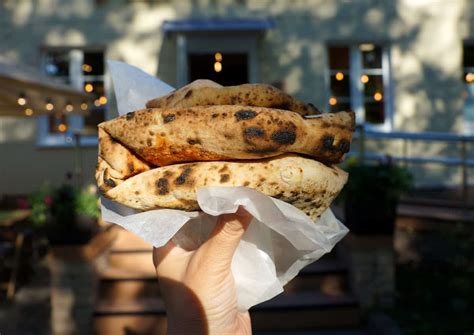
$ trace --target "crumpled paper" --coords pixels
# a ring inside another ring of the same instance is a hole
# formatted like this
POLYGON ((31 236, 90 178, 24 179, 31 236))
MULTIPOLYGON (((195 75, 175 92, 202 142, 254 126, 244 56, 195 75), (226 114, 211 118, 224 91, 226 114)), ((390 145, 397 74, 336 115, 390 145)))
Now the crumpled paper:
MULTIPOLYGON (((244 311, 257 304, 272 298, 283 291, 283 286, 296 276, 301 269, 327 253, 348 233, 348 229, 337 220, 330 209, 326 210, 315 223, 305 214, 294 206, 245 187, 209 187, 199 189, 197 193, 198 202, 202 211, 190 212, 168 209, 162 209, 139 212, 102 197, 102 217, 104 221, 117 224, 134 233, 156 247, 164 246, 171 238, 178 245, 189 250, 195 249, 205 241, 212 230, 219 215, 227 213, 235 213, 240 205, 254 217, 242 239, 232 260, 232 271, 236 285, 239 310, 244 311)), ((146 101, 169 93, 173 88, 160 80, 147 74, 135 67, 116 61, 108 61, 117 100, 119 114, 123 115, 131 111, 144 108, 146 101)))

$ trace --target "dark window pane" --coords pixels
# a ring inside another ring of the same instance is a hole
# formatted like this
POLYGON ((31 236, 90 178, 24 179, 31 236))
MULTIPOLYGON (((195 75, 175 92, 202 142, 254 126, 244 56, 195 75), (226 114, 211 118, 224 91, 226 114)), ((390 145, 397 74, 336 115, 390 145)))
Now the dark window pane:
POLYGON ((82 68, 84 75, 103 75, 104 73, 104 59, 103 52, 99 51, 101 52, 85 52, 84 55, 84 62, 82 68))
POLYGON ((346 97, 350 96, 350 77, 349 75, 345 75, 340 72, 335 75, 331 75, 331 95, 334 96, 342 96, 346 97))
POLYGON ((362 67, 368 69, 378 69, 382 68, 382 49, 380 46, 376 46, 372 44, 363 44, 358 48, 361 50, 362 56, 362 67))
POLYGON ((474 67, 474 45, 464 45, 463 54, 463 67, 474 67))
POLYGON ((94 95, 98 97, 104 95, 104 85, 102 81, 87 81, 89 82, 84 82, 84 86, 83 88, 85 92, 94 94, 94 95))
POLYGON ((365 118, 366 122, 372 123, 375 124, 380 124, 384 123, 385 119, 384 112, 384 103, 382 102, 367 102, 363 105, 365 105, 365 118))
POLYGON ((343 70, 348 69, 350 68, 349 63, 349 48, 347 47, 336 47, 332 46, 334 47, 329 47, 329 61, 330 69, 338 69, 343 70))
POLYGON ((383 94, 383 79, 381 75, 361 75, 361 80, 364 84, 364 93, 365 97, 372 97, 377 93, 383 94))
POLYGON ((95 107, 90 110, 90 111, 88 115, 84 117, 84 128, 88 129, 95 132, 97 131, 97 125, 105 120, 105 108, 101 106, 101 107, 95 107))
POLYGON ((94 104, 90 108, 89 113, 84 119, 84 124, 86 128, 90 128, 96 131, 97 125, 105 120, 105 110, 107 102, 105 95, 104 84, 102 81, 91 81, 84 83, 84 90, 94 95, 95 99, 94 104))
POLYGON ((64 133, 67 129, 68 128, 66 118, 64 114, 62 113, 55 113, 53 114, 48 116, 49 132, 52 133, 64 133))
POLYGON ((334 105, 331 105, 330 107, 330 111, 333 112, 343 111, 347 111, 351 110, 350 103, 338 103, 334 105))
POLYGON ((45 59, 45 71, 47 75, 54 76, 69 76, 69 52, 61 52, 51 51, 46 54, 45 59))
POLYGON ((468 84, 474 84, 474 70, 472 71, 464 71, 463 74, 463 81, 468 84))

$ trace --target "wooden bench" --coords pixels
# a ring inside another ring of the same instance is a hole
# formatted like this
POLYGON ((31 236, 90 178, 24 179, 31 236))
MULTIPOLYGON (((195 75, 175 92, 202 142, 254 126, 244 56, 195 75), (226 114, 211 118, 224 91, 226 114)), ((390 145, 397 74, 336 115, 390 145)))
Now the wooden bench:
POLYGON ((16 229, 18 224, 26 220, 30 216, 31 212, 30 210, 0 210, 0 236, 7 232, 14 232, 14 237, 12 242, 14 249, 12 270, 8 280, 6 283, 2 283, 0 288, 6 291, 8 301, 12 299, 15 293, 17 277, 20 266, 21 254, 23 249, 25 234, 22 229, 16 229))

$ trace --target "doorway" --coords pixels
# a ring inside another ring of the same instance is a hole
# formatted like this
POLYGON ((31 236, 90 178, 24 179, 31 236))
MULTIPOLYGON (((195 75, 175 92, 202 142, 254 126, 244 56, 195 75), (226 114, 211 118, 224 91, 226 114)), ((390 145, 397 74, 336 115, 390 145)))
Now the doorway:
POLYGON ((224 86, 240 85, 249 82, 249 78, 248 57, 247 53, 224 53, 217 52, 213 53, 188 53, 188 63, 189 74, 188 76, 190 82, 198 79, 209 79, 224 86))

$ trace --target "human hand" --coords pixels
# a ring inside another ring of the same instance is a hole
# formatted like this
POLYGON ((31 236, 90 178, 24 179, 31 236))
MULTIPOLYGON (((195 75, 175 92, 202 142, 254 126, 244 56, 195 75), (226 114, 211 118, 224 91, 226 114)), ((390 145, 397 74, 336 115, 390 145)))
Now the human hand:
POLYGON ((160 285, 161 292, 166 306, 168 321, 168 334, 223 334, 251 334, 251 323, 248 311, 244 313, 238 311, 235 283, 231 271, 231 264, 233 255, 242 237, 252 218, 243 208, 239 208, 238 213, 221 215, 209 239, 196 250, 188 251, 174 244, 171 240, 163 247, 153 249, 153 259, 160 285))

